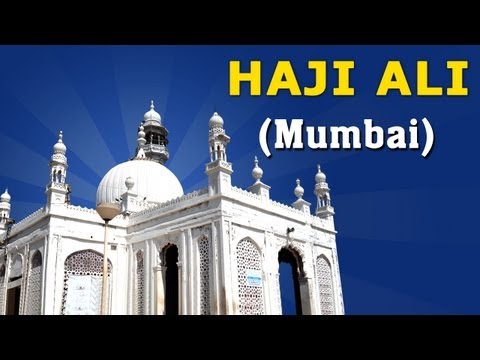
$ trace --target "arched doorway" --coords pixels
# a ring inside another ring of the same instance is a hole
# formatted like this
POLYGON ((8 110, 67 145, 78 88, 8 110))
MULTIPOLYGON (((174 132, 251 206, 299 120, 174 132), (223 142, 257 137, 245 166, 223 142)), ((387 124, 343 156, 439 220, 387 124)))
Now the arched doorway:
POLYGON ((165 315, 179 315, 179 308, 178 304, 179 300, 179 287, 178 264, 177 266, 178 258, 178 246, 170 244, 165 247, 163 251, 164 255, 164 263, 166 267, 165 276, 165 315))
POLYGON ((22 306, 21 302, 23 273, 23 260, 21 256, 17 254, 14 258, 12 264, 10 268, 10 272, 7 286, 6 301, 6 315, 20 315, 20 309, 22 306))
POLYGON ((299 278, 303 273, 303 268, 301 259, 298 253, 292 249, 283 247, 278 253, 279 269, 279 282, 281 299, 282 311, 282 315, 302 315, 302 306, 300 286, 299 278))

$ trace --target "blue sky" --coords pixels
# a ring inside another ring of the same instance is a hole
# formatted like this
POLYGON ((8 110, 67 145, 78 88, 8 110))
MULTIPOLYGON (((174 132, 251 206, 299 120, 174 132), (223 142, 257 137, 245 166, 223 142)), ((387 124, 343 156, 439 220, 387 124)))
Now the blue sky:
POLYGON ((170 159, 166 165, 179 177, 186 192, 205 186, 204 164, 208 161, 208 120, 215 109, 223 116, 227 133, 233 138, 227 153, 235 171, 232 177, 234 185, 245 188, 252 184, 251 169, 256 154, 264 171, 263 181, 270 186, 272 199, 288 204, 294 201, 295 178, 300 178, 305 189, 305 199, 315 205, 313 190, 317 163, 321 164, 332 190, 332 203, 336 210, 337 241, 346 312, 352 314, 453 314, 480 313, 480 291, 476 280, 480 270, 480 244, 476 227, 480 194, 477 164, 479 123, 478 46, 241 46, 0 46, 0 147, 4 159, 0 171, 0 187, 8 187, 12 198, 13 216, 18 220, 41 207, 45 201, 44 188, 48 181, 48 161, 59 130, 63 130, 69 164, 68 182, 72 185, 72 202, 93 208, 96 188, 102 177, 112 166, 131 157, 135 147, 136 129, 152 98, 170 133, 170 159), (435 130, 436 142, 430 158, 424 160, 417 151, 323 150, 274 151, 268 160, 259 148, 258 137, 260 126, 266 118, 302 118, 311 125, 361 125, 366 117, 382 126, 407 125, 410 119, 428 117, 435 130), (312 86, 312 74, 306 65, 309 60, 327 60, 327 92, 319 97, 293 97, 283 91, 276 97, 242 95, 234 98, 228 94, 228 64, 230 60, 262 60, 263 83, 268 84, 276 61, 291 59, 300 83, 312 86), (394 91, 384 98, 374 95, 387 60, 400 60, 415 92, 416 60, 430 61, 430 78, 433 85, 449 86, 450 75, 445 65, 451 59, 467 59, 470 67, 465 73, 465 85, 469 87, 469 97, 400 97, 394 91), (351 81, 356 90, 354 97, 333 97, 330 90, 337 82, 332 60, 355 60, 351 81))

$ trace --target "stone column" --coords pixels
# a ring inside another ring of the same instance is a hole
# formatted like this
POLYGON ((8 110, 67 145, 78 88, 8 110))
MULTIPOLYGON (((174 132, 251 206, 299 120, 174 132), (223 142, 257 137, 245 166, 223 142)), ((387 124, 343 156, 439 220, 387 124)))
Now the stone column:
POLYGON ((158 265, 158 266, 153 267, 154 274, 155 288, 155 315, 164 315, 165 311, 165 292, 164 294, 165 286, 165 281, 166 267, 158 265))

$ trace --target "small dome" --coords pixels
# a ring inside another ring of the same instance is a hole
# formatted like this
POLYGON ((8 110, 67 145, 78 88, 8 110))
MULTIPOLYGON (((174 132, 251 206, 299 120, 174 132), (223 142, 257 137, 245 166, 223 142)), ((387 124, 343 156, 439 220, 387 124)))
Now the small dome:
POLYGON ((53 147, 54 154, 55 153, 61 153, 65 154, 67 149, 64 143, 63 142, 63 133, 61 130, 59 133, 59 137, 57 142, 53 147))
POLYGON ((256 156, 255 155, 254 163, 254 167, 252 171, 252 176, 257 182, 261 179, 263 175, 263 171, 258 165, 258 160, 256 156))
POLYGON ((315 179, 316 183, 326 182, 326 176, 321 170, 320 165, 317 165, 318 171, 315 177, 315 179))
POLYGON ((150 110, 145 113, 144 116, 144 122, 151 121, 161 122, 161 117, 159 113, 154 110, 155 107, 154 106, 153 100, 151 100, 150 110))
POLYGON ((296 186, 294 190, 294 193, 297 198, 300 199, 303 197, 304 193, 304 189, 301 185, 300 187, 300 181, 298 178, 296 181, 296 186))
MULTIPOLYGON (((97 189, 96 198, 96 203, 110 203, 115 202, 127 191, 127 178, 131 178, 135 186, 135 192, 140 200, 159 203, 174 199, 183 195, 183 188, 176 176, 166 167, 154 161, 137 159, 133 159, 119 164, 108 171, 101 181, 97 189)), ((128 180, 129 185, 131 180, 128 180)))
POLYGON ((5 202, 9 203, 11 199, 11 197, 9 193, 8 194, 8 189, 6 189, 4 193, 0 196, 0 200, 1 202, 5 202))
POLYGON ((224 123, 224 121, 222 117, 216 112, 215 111, 209 121, 209 126, 212 127, 223 127, 224 123))

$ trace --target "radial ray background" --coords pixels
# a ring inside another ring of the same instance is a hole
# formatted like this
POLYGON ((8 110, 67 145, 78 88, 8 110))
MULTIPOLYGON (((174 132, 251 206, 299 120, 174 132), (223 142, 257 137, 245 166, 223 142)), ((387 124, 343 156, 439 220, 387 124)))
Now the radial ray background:
POLYGON ((96 187, 104 174, 114 165, 131 157, 135 148, 136 130, 152 98, 170 134, 170 159, 167 165, 179 178, 187 192, 207 185, 203 167, 208 158, 208 120, 215 109, 221 114, 232 140, 227 153, 234 169, 233 184, 245 188, 252 184, 251 172, 254 155, 258 156, 264 172, 263 182, 272 186, 271 197, 286 204, 294 202, 295 179, 300 178, 313 212, 316 202, 313 191, 317 163, 321 164, 332 190, 340 265, 347 314, 480 314, 480 287, 477 280, 480 273, 480 239, 477 228, 480 198, 478 161, 479 105, 479 47, 450 46, 0 46, 0 149, 1 153, 0 186, 9 188, 12 199, 12 216, 19 220, 44 205, 49 159, 59 130, 63 130, 69 164, 68 181, 72 186, 72 203, 94 208, 96 187), (303 118, 308 125, 362 125, 365 117, 384 127, 396 125, 407 126, 410 119, 427 117, 435 128, 436 142, 431 156, 424 160, 418 151, 325 150, 275 151, 270 159, 265 158, 258 144, 259 129, 265 118, 303 118), (313 86, 312 71, 307 69, 307 60, 327 60, 327 91, 320 97, 293 97, 283 92, 274 97, 248 95, 248 87, 242 86, 242 96, 232 98, 228 93, 228 60, 241 60, 245 71, 249 60, 262 60, 264 91, 278 60, 291 59, 301 86, 313 86), (431 85, 450 86, 450 72, 446 68, 446 60, 469 59, 469 68, 465 73, 465 85, 470 89, 467 97, 416 97, 416 60, 429 60, 431 85), (387 60, 402 60, 414 96, 404 98, 393 92, 384 98, 374 95, 387 60), (351 72, 351 82, 356 90, 354 97, 334 97, 331 90, 337 83, 336 72, 331 65, 334 59, 354 59, 356 68, 351 72))

